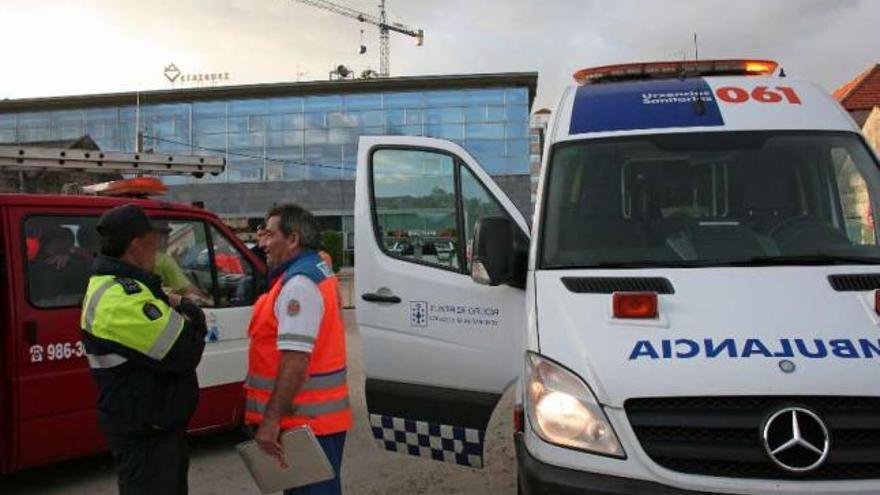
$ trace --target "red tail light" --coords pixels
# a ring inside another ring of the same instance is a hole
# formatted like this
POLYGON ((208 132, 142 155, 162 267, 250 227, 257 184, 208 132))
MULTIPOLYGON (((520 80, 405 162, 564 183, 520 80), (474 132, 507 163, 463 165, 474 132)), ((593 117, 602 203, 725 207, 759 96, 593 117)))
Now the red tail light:
POLYGON ((654 292, 618 292, 612 294, 613 312, 615 318, 640 319, 649 319, 658 317, 659 313, 658 295, 654 292))

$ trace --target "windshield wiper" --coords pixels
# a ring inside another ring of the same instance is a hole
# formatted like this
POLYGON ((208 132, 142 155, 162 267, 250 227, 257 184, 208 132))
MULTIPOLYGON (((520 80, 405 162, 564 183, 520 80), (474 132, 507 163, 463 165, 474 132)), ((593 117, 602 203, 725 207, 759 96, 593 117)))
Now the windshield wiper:
POLYGON ((676 268, 694 268, 736 266, 785 266, 808 265, 818 266, 825 265, 880 265, 880 258, 876 257, 845 255, 811 254, 809 255, 759 256, 737 260, 712 259, 649 261, 602 262, 582 264, 548 265, 543 269, 617 269, 676 268))
POLYGON ((703 265, 701 261, 626 261, 624 262, 602 262, 577 265, 572 264, 560 265, 553 265, 545 266, 546 269, 629 269, 652 268, 691 268, 703 265))
POLYGON ((815 254, 810 254, 806 255, 768 256, 759 256, 741 260, 736 260, 726 261, 718 260, 718 265, 725 266, 762 266, 785 265, 835 265, 858 264, 880 264, 880 258, 876 257, 847 255, 815 254))

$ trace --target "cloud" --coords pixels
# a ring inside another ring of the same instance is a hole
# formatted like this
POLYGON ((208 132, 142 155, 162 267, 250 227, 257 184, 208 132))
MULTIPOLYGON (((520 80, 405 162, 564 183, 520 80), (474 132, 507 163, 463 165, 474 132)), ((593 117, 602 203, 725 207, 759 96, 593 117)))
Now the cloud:
MULTIPOLYGON (((470 0, 388 0, 390 19, 425 31, 425 45, 417 48, 409 37, 391 33, 392 75, 408 75, 540 71, 537 106, 551 106, 576 69, 603 64, 694 57, 693 34, 698 33, 700 57, 755 57, 779 59, 790 75, 811 79, 832 90, 880 59, 880 36, 873 36, 880 13, 880 2, 872 0, 578 0, 514 0, 477 2, 470 0)), ((172 60, 185 72, 230 72, 232 84, 325 79, 332 68, 342 63, 357 71, 378 68, 378 36, 376 27, 291 0, 154 0, 148 3, 131 0, 46 0, 42 2, 3 0, 0 12, 7 28, 0 32, 0 44, 21 48, 5 52, 7 66, 16 67, 0 80, 0 96, 20 97, 169 87, 162 76, 163 67, 172 60), (362 40, 369 47, 366 55, 356 54, 362 40)), ((337 0, 350 8, 375 14, 377 0, 337 0)))

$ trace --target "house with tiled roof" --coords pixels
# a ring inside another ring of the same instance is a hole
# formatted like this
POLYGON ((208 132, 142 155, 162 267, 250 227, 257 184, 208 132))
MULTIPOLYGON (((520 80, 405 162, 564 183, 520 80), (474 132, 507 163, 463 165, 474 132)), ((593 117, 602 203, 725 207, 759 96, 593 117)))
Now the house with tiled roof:
POLYGON ((833 95, 849 113, 860 127, 870 143, 880 152, 880 64, 875 64, 836 90, 833 95))
POLYGON ((836 90, 833 95, 853 117, 860 126, 864 125, 868 116, 876 107, 880 107, 880 64, 875 64, 836 90))

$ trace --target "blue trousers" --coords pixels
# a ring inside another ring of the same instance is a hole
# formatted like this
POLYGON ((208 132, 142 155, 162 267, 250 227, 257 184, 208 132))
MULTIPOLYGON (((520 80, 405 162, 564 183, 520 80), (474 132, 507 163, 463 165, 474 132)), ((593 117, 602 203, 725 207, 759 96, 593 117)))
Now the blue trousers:
POLYGON ((316 437, 330 462, 336 474, 333 479, 318 483, 297 488, 285 490, 284 495, 342 495, 341 480, 341 468, 343 452, 346 436, 346 432, 336 434, 320 436, 316 437))

